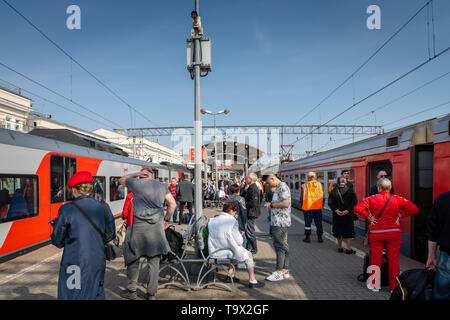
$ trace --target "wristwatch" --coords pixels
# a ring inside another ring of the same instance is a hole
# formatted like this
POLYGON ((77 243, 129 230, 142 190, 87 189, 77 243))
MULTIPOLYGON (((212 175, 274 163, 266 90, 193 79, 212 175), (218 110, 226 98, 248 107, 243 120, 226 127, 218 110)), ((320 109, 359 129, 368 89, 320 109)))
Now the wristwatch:
POLYGON ((169 222, 171 220, 169 219, 164 219, 165 222, 169 222))

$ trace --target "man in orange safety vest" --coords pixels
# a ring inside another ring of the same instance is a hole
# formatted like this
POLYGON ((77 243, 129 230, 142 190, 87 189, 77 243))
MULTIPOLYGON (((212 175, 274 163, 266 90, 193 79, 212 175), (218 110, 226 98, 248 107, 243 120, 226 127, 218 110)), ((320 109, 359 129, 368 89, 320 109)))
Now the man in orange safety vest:
POLYGON ((305 237, 303 242, 310 243, 311 227, 313 219, 317 229, 318 242, 323 242, 322 236, 323 232, 322 221, 322 211, 324 199, 324 195, 323 188, 322 184, 316 180, 316 174, 313 172, 309 172, 307 175, 308 181, 302 185, 300 200, 304 214, 305 226, 305 237))

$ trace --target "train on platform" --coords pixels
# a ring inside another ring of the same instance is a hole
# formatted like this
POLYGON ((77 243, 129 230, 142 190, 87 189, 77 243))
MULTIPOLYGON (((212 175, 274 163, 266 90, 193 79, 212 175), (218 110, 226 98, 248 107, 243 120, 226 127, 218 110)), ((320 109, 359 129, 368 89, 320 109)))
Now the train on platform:
POLYGON ((119 178, 125 174, 139 171, 143 168, 151 168, 157 179, 168 184, 171 178, 181 178, 183 173, 193 177, 193 170, 183 166, 168 163, 162 164, 146 162, 126 157, 120 152, 107 150, 107 146, 86 136, 81 137, 83 141, 88 141, 91 147, 83 146, 41 136, 13 131, 6 129, 0 129, 0 262, 4 261, 33 249, 46 245, 50 242, 51 228, 49 222, 57 217, 59 208, 64 204, 73 200, 73 196, 67 186, 68 179, 77 171, 90 171, 94 178, 94 185, 93 196, 98 200, 107 202, 116 218, 122 211, 127 191, 118 182, 119 178), (91 148, 96 144, 101 144, 101 148, 91 148))
MULTIPOLYGON (((331 223, 332 215, 327 203, 328 191, 343 169, 349 169, 351 174, 350 180, 354 185, 356 194, 359 200, 368 196, 370 187, 376 184, 377 172, 381 170, 386 171, 393 184, 395 193, 415 203, 420 209, 420 213, 410 217, 401 219, 402 237, 402 244, 401 253, 421 262, 425 262, 427 257, 426 217, 432 205, 433 200, 440 194, 450 190, 450 113, 445 116, 424 121, 357 142, 313 155, 309 157, 295 161, 281 164, 279 174, 284 182, 288 184, 291 190, 293 207, 301 209, 300 198, 301 184, 307 181, 307 172, 312 171, 316 172, 318 181, 323 184, 325 197, 323 215, 324 220, 331 223)), ((355 221, 355 230, 359 235, 364 235, 366 226, 365 221, 355 221)))

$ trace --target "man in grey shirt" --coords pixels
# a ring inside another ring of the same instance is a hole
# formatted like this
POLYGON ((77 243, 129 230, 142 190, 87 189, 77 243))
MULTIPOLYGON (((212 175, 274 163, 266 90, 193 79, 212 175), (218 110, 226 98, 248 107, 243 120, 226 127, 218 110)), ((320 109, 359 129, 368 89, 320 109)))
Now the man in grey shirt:
POLYGON ((148 275, 147 298, 152 300, 157 292, 160 256, 169 253, 170 247, 165 236, 165 228, 176 207, 176 202, 165 184, 154 179, 154 174, 150 169, 144 168, 138 173, 129 174, 122 177, 119 181, 120 184, 127 187, 129 191, 133 193, 133 221, 132 225, 128 227, 123 249, 125 264, 127 267, 128 291, 121 296, 134 301, 137 297, 136 292, 139 273, 139 261, 141 257, 146 257, 148 265, 148 275), (164 217, 164 203, 167 203, 168 208, 164 217))

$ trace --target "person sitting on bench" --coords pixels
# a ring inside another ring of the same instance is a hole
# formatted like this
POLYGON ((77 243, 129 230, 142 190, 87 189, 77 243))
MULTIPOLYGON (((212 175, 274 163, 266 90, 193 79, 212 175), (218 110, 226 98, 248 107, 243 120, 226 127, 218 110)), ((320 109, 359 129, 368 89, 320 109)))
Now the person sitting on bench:
MULTIPOLYGON (((255 266, 252 255, 249 251, 242 246, 243 242, 242 234, 239 230, 238 222, 235 217, 237 212, 239 212, 239 206, 233 202, 227 202, 223 204, 223 209, 219 216, 212 218, 208 224, 208 249, 211 255, 210 258, 217 259, 230 259, 232 264, 243 263, 245 264, 249 275, 249 288, 255 288, 264 286, 264 282, 257 281, 254 272, 254 266, 255 266), (215 251, 226 248, 230 250, 221 250, 217 252, 215 251)), ((229 282, 239 282, 238 278, 234 277, 233 268, 230 264, 226 281, 229 282)))

